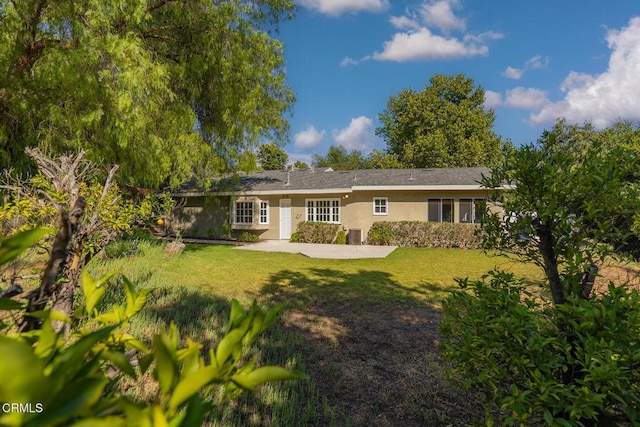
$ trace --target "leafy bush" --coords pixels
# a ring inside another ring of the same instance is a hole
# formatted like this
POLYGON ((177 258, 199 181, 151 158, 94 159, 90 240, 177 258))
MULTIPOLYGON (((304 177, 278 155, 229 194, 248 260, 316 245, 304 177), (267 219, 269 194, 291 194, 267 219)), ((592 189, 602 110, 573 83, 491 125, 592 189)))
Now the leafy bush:
POLYGON ((258 243, 260 240, 259 236, 253 233, 244 231, 241 235, 239 239, 242 242, 258 243))
POLYGON ((127 257, 137 254, 139 244, 139 240, 135 239, 119 239, 110 243, 104 248, 105 256, 111 259, 127 257))
POLYGON ((334 243, 337 244, 343 245, 347 243, 347 237, 345 231, 341 230, 337 233, 334 243))
POLYGON ((459 223, 443 223, 416 221, 402 221, 396 222, 382 221, 373 223, 367 236, 368 243, 372 245, 394 245, 406 247, 456 248, 474 249, 479 248, 482 240, 478 225, 459 223))
POLYGON ((305 221, 299 223, 296 230, 297 238, 297 242, 304 243, 310 243, 331 244, 335 239, 339 228, 339 224, 333 224, 317 222, 311 222, 305 221))
POLYGON ((291 234, 290 238, 290 242, 292 243, 296 243, 300 242, 300 234, 296 232, 295 232, 291 234))
POLYGON ((443 302, 444 320, 440 328, 444 339, 441 348, 445 356, 453 365, 452 373, 466 386, 484 391, 489 398, 487 402, 506 425, 544 423, 548 425, 620 425, 626 422, 636 425, 640 420, 640 297, 637 291, 610 285, 609 292, 590 300, 576 298, 555 307, 544 297, 534 297, 523 283, 510 274, 491 272, 483 281, 458 280, 460 289, 443 302))
MULTIPOLYGON (((106 293, 106 284, 114 274, 110 273, 96 280, 84 272, 82 279, 83 303, 73 312, 74 322, 62 312, 52 309, 29 313, 43 320, 40 329, 22 332, 17 329, 16 319, 24 315, 24 304, 9 298, 0 298, 0 309, 8 311, 11 315, 0 320, 0 400, 19 409, 0 412, 0 426, 28 425, 33 427, 71 425, 84 426, 172 425, 186 427, 202 424, 205 413, 211 411, 220 390, 225 398, 232 398, 245 391, 254 391, 262 383, 300 378, 302 374, 273 366, 256 367, 256 358, 250 357, 251 349, 258 337, 274 322, 281 306, 264 311, 255 304, 246 312, 235 299, 232 303, 228 330, 215 348, 205 352, 201 345, 189 339, 182 340, 175 325, 171 324, 167 332, 154 336, 148 345, 123 331, 129 320, 143 309, 151 289, 137 290, 127 279, 123 280, 125 303, 111 306, 109 311, 100 312, 101 302, 106 293), (152 372, 155 383, 148 388, 155 391, 150 402, 134 402, 118 392, 115 383, 119 375, 136 379, 148 372, 152 372), (71 333, 57 332, 52 325, 53 321, 69 324, 71 333)), ((0 241, 0 265, 10 261, 45 234, 37 229, 0 241)))
POLYGON ((130 232, 124 235, 124 239, 131 240, 135 240, 149 242, 157 242, 156 238, 152 234, 149 229, 144 228, 140 227, 133 227, 130 232))

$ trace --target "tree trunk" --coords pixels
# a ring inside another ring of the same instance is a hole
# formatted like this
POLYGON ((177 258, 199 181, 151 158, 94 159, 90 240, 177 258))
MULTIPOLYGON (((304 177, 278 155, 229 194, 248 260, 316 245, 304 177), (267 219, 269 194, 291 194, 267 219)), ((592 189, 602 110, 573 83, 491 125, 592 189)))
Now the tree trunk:
POLYGON ((550 287, 554 304, 562 304, 566 302, 566 298, 558 270, 558 266, 553 237, 549 221, 541 222, 539 219, 535 227, 539 241, 539 248, 543 258, 545 273, 549 282, 550 287))
POLYGON ((84 212, 86 205, 85 199, 79 196, 69 213, 63 210, 60 211, 60 221, 57 233, 55 237, 49 261, 45 270, 40 287, 27 295, 27 308, 18 328, 22 332, 41 328, 41 320, 28 314, 44 310, 55 295, 64 299, 64 312, 70 317, 73 310, 74 286, 77 281, 76 276, 75 283, 71 280, 61 282, 67 272, 67 264, 73 254, 72 247, 73 237, 77 231, 80 219, 84 212), (73 283, 73 287, 67 286, 73 283))

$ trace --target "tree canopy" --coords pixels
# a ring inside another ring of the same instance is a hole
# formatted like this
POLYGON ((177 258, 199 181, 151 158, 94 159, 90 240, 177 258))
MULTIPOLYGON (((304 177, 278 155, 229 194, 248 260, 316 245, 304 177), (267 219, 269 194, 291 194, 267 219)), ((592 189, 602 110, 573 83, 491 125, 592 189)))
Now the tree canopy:
POLYGON ((396 155, 388 153, 375 149, 366 156, 359 150, 353 150, 349 152, 342 146, 331 146, 325 156, 318 154, 312 155, 312 162, 315 167, 330 167, 335 170, 375 169, 387 169, 402 168, 403 166, 399 161, 396 155))
POLYGON ((3 168, 27 169, 30 165, 23 148, 36 146, 55 154, 84 149, 91 160, 120 165, 118 180, 124 184, 156 187, 162 184, 176 184, 189 177, 194 169, 207 170, 210 160, 222 166, 261 139, 283 140, 288 132, 287 113, 295 97, 285 81, 282 43, 270 35, 282 19, 291 18, 294 7, 292 0, 135 0, 124 2, 113 0, 94 1, 88 0, 0 0, 0 162, 3 168))
POLYGON ((461 74, 455 76, 435 75, 430 79, 430 83, 420 93, 408 88, 389 99, 385 111, 378 116, 382 125, 376 130, 376 134, 384 139, 387 145, 387 152, 396 155, 404 167, 464 167, 485 166, 490 167, 496 165, 502 157, 505 144, 493 130, 495 114, 483 106, 485 91, 480 87, 475 85, 473 79, 461 74))
POLYGON ((260 164, 260 167, 265 170, 282 170, 286 169, 287 164, 289 157, 286 151, 274 143, 261 144, 258 149, 257 158, 260 164))
POLYGON ((318 154, 312 154, 312 162, 314 166, 327 168, 330 167, 335 170, 352 170, 365 168, 365 161, 361 152, 357 150, 353 150, 349 153, 343 146, 337 145, 339 146, 331 146, 325 156, 318 154))
POLYGON ((484 181, 485 187, 497 189, 491 200, 502 209, 488 211, 482 222, 483 247, 487 250, 538 265, 544 274, 540 290, 511 273, 496 270, 476 281, 462 279, 458 281, 460 288, 443 301, 442 350, 456 377, 492 397, 486 401, 487 424, 519 425, 636 425, 640 420, 637 405, 640 387, 638 332, 640 328, 640 296, 631 282, 622 275, 605 274, 598 280, 602 267, 621 266, 615 262, 626 261, 618 252, 634 238, 631 224, 640 209, 638 130, 627 122, 599 132, 589 125, 576 126, 560 121, 551 130, 545 131, 537 143, 516 148, 484 181), (504 190, 504 183, 516 184, 504 190))

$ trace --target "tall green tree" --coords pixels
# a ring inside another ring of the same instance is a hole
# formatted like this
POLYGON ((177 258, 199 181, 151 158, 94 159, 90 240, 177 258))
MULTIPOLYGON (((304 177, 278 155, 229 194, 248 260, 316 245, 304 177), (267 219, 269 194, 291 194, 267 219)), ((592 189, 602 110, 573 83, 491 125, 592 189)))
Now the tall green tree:
POLYGON ((397 155, 388 153, 377 149, 374 149, 366 158, 365 164, 368 169, 398 169, 403 167, 397 155))
POLYGON ((382 125, 376 130, 376 134, 385 140, 388 153, 397 155, 403 167, 454 167, 493 166, 498 164, 502 157, 502 151, 505 144, 493 130, 495 115, 493 110, 488 110, 483 106, 485 91, 480 87, 475 85, 474 81, 461 73, 455 76, 436 75, 431 78, 429 85, 419 92, 407 88, 388 100, 387 107, 378 117, 382 125))
POLYGON ((552 130, 544 132, 537 144, 519 147, 484 181, 485 187, 499 189, 492 197, 502 212, 489 212, 483 220, 483 247, 539 266, 543 273, 542 292, 507 273, 492 272, 482 281, 459 280, 462 289, 444 301, 442 330, 444 355, 455 364, 455 370, 465 378, 465 383, 485 391, 502 412, 504 425, 634 425, 640 422, 638 403, 640 399, 640 297, 637 291, 618 281, 593 291, 600 267, 618 257, 617 248, 634 236, 625 218, 633 218, 640 209, 640 186, 631 178, 638 173, 638 159, 632 156, 622 140, 631 147, 635 144, 627 137, 635 133, 623 126, 605 131, 597 131, 591 126, 568 126, 561 120, 552 130), (513 184, 506 191, 505 183, 513 184))
POLYGON ((308 169, 308 167, 309 167, 307 163, 300 160, 296 160, 293 165, 294 168, 302 170, 308 169))
POLYGON ((274 143, 269 143, 263 144, 258 148, 257 158, 261 168, 265 170, 282 170, 286 169, 287 164, 289 157, 286 151, 274 143))
POLYGON ((282 43, 270 34, 283 18, 290 18, 294 7, 292 0, 133 0, 124 2, 117 0, 0 0, 0 163, 2 167, 28 168, 29 163, 23 148, 37 146, 54 154, 83 149, 91 160, 120 165, 118 179, 121 183, 156 187, 161 184, 176 184, 189 177, 194 169, 207 170, 208 162, 234 164, 218 160, 237 157, 261 139, 283 140, 288 130, 286 115, 295 97, 285 81, 282 43))
POLYGON ((361 152, 357 150, 353 150, 349 152, 342 146, 331 146, 325 156, 318 154, 312 154, 312 162, 314 166, 326 168, 330 167, 335 170, 349 170, 362 169, 366 168, 366 162, 365 158, 361 152))

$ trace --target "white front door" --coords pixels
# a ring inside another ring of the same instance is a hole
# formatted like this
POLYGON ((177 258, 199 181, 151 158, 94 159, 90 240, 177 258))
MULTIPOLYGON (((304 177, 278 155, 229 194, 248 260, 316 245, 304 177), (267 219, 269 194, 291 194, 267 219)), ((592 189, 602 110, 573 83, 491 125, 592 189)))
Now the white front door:
POLYGON ((284 239, 286 240, 290 239, 291 235, 292 218, 291 217, 291 199, 280 199, 280 208, 279 212, 280 222, 280 239, 284 239))

